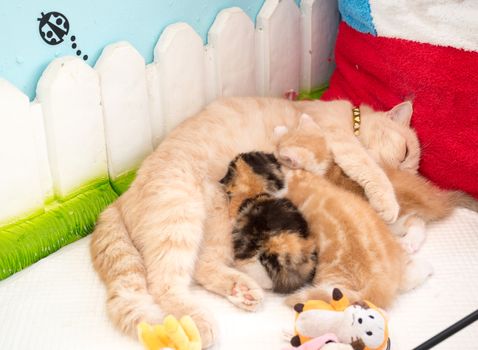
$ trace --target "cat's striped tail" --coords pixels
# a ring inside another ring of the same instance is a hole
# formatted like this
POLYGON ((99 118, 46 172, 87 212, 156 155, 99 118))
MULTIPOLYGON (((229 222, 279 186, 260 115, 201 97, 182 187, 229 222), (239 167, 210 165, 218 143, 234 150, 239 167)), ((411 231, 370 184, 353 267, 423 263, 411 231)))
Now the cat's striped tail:
POLYGON ((146 278, 146 270, 142 258, 131 240, 119 211, 114 203, 101 214, 92 236, 90 248, 93 264, 107 288, 107 311, 112 321, 121 331, 132 336, 136 336, 136 327, 139 322, 144 321, 152 324, 161 323, 164 318, 164 314, 148 292, 146 278))

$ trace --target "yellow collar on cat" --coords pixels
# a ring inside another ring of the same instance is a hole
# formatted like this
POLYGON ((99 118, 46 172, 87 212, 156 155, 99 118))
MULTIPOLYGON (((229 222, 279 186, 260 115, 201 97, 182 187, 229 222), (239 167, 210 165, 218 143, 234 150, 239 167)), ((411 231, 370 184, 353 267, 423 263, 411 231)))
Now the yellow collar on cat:
POLYGON ((359 107, 353 107, 352 109, 353 123, 353 127, 354 135, 358 136, 360 135, 361 117, 360 111, 359 107))

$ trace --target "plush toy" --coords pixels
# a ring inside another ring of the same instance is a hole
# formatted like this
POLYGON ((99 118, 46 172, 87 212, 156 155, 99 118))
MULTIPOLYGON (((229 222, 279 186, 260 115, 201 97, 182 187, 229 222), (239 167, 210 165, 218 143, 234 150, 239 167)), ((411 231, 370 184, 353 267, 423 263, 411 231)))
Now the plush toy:
POLYGON ((138 326, 138 338, 147 350, 173 349, 176 350, 201 350, 201 341, 198 329, 191 317, 187 316, 182 317, 179 321, 174 317, 170 315, 164 319, 163 324, 152 326, 142 321, 138 326))
POLYGON ((339 289, 335 288, 332 294, 332 299, 330 303, 319 300, 314 300, 308 301, 304 304, 296 304, 294 308, 296 312, 295 329, 296 334, 291 340, 292 346, 298 347, 314 338, 330 333, 337 335, 338 342, 351 345, 354 350, 385 350, 390 348, 390 344, 387 321, 383 311, 368 301, 350 304, 349 300, 342 293, 339 289))
POLYGON ((347 344, 342 344, 338 343, 337 337, 333 334, 329 333, 306 342, 298 347, 290 348, 283 350, 352 350, 351 346, 347 344))

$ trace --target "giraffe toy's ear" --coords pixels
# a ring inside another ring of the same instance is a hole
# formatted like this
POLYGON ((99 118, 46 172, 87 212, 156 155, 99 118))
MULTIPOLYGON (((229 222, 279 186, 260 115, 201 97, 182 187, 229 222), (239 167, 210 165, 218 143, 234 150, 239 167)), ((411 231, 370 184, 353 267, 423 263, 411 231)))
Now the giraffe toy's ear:
POLYGON ((338 311, 342 311, 346 309, 346 308, 351 305, 347 297, 342 293, 340 289, 336 288, 334 288, 332 294, 332 300, 330 303, 333 307, 334 309, 338 311))
POLYGON ((294 309, 297 313, 301 313, 304 309, 304 304, 302 303, 298 303, 294 306, 294 309))

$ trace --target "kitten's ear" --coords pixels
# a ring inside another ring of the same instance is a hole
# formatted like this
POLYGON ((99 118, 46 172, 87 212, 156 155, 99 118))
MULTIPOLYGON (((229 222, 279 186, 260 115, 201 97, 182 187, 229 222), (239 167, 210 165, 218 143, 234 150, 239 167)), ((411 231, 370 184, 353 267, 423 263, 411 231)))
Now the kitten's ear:
POLYGON ((314 120, 310 115, 303 113, 302 114, 299 120, 299 124, 298 128, 304 130, 311 130, 322 133, 322 130, 319 125, 314 120))
POLYGON ((219 181, 221 183, 219 184, 225 185, 229 184, 233 178, 235 174, 235 170, 233 166, 230 165, 228 168, 226 175, 219 181))
POLYGON ((406 101, 397 105, 387 112, 387 115, 394 121, 398 123, 403 126, 410 126, 410 123, 413 111, 413 107, 411 102, 410 101, 406 101))
POLYGON ((318 128, 318 126, 310 115, 304 113, 300 116, 298 128, 301 128, 308 129, 313 127, 318 128))
POLYGON ((286 126, 282 125, 280 126, 276 126, 274 129, 273 133, 273 137, 276 141, 277 140, 283 136, 288 132, 288 128, 286 126))
POLYGON ((292 169, 296 169, 303 168, 303 166, 300 155, 299 154, 298 148, 294 147, 295 148, 285 147, 278 150, 278 159, 281 164, 287 167, 292 169))

